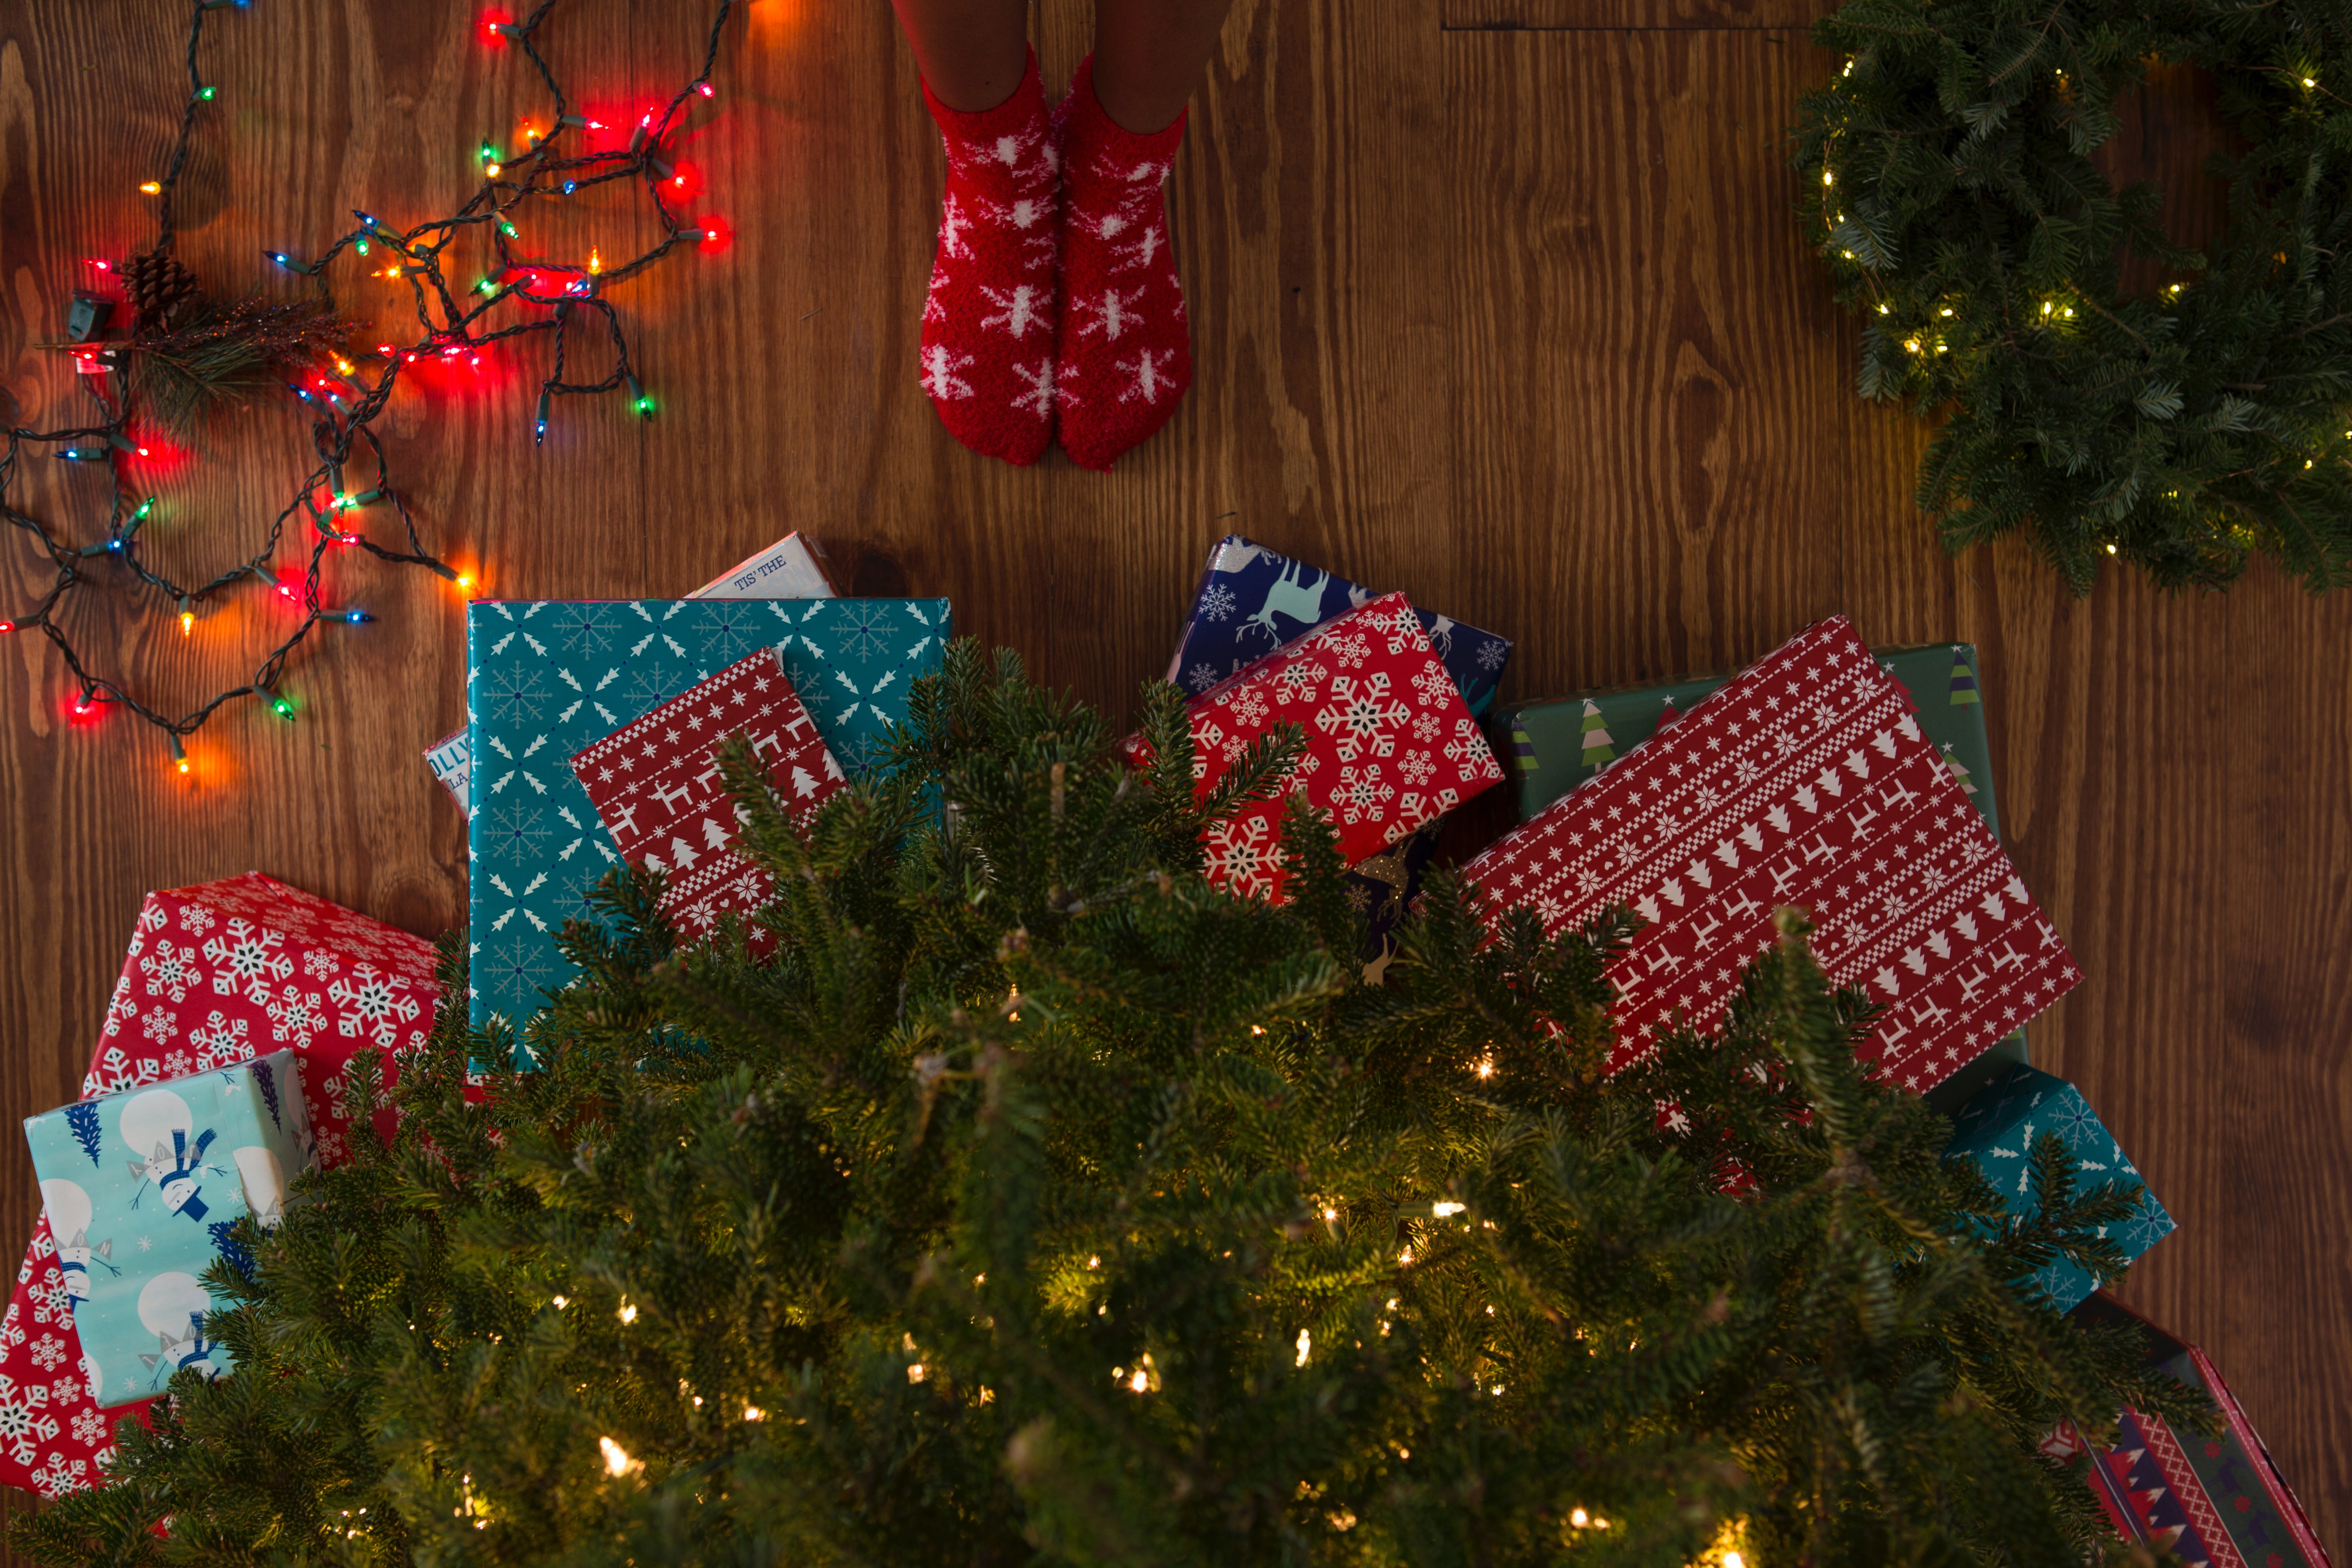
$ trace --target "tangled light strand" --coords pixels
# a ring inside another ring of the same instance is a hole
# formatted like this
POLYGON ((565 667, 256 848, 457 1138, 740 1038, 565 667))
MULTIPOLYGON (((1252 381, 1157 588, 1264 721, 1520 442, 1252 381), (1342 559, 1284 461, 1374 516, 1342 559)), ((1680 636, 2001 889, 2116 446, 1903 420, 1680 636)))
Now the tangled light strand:
MULTIPOLYGON (((157 504, 126 481, 125 460, 146 454, 130 432, 134 412, 128 366, 101 342, 75 343, 81 382, 103 416, 96 425, 50 431, 11 426, 0 462, 0 519, 37 539, 57 573, 33 610, 0 624, 0 634, 37 628, 55 646, 79 685, 77 717, 118 704, 164 732, 178 773, 190 771, 184 740, 234 698, 263 698, 284 719, 295 710, 278 685, 287 659, 321 621, 372 621, 364 609, 321 605, 320 570, 330 548, 358 547, 385 562, 422 565, 466 588, 471 581, 423 546, 407 500, 394 486, 375 424, 404 368, 423 359, 478 359, 488 344, 533 332, 553 333, 552 364, 540 384, 532 427, 534 443, 544 438, 553 397, 626 389, 635 413, 649 419, 655 408, 631 363, 627 339, 604 291, 647 268, 682 244, 711 245, 727 237, 715 219, 682 220, 670 203, 688 183, 664 154, 664 143, 695 97, 708 98, 722 31, 736 0, 719 0, 698 72, 663 106, 641 116, 625 147, 562 155, 566 133, 601 128, 576 112, 534 42, 557 0, 540 0, 521 21, 485 20, 485 36, 520 48, 554 101, 551 128, 512 159, 482 142, 483 184, 455 215, 395 231, 366 213, 315 260, 265 251, 278 268, 316 279, 318 297, 332 315, 326 269, 348 249, 363 258, 381 246, 410 283, 422 336, 405 348, 381 343, 382 370, 371 384, 344 358, 287 386, 311 416, 310 443, 318 461, 272 521, 257 553, 201 584, 182 584, 147 567, 138 537, 157 504), (110 562, 158 594, 191 631, 197 608, 250 577, 302 607, 301 622, 268 653, 250 679, 174 718, 90 669, 56 621, 56 610, 71 590, 92 584, 97 563, 110 562), (642 180, 662 231, 650 250, 610 268, 594 253, 586 267, 519 256, 510 212, 529 199, 562 200, 606 184, 642 180), (76 546, 7 500, 27 447, 47 444, 65 460, 107 462, 111 500, 103 539, 76 546), (564 326, 581 309, 600 315, 613 347, 613 369, 599 381, 566 381, 564 326), (453 241, 487 226, 497 266, 474 288, 455 291, 443 268, 453 241), (406 549, 387 549, 344 525, 345 511, 388 504, 400 518, 406 549), (314 535, 303 577, 277 579, 269 567, 289 523, 300 513, 314 535), (545 314, 493 326, 488 315, 507 301, 550 308, 545 314), (355 495, 345 481, 355 455, 373 480, 355 495)), ((175 187, 186 164, 199 109, 217 95, 202 79, 197 59, 208 13, 250 0, 194 0, 185 59, 189 93, 164 174, 140 188, 159 198, 157 253, 167 253, 175 236, 175 187)))

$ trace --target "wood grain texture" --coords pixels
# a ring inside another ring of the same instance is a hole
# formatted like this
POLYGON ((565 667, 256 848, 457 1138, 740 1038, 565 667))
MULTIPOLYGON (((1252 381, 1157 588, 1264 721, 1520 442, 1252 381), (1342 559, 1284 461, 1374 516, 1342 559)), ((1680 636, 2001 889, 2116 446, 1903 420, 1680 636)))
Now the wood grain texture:
MULTIPOLYGON (((1827 72, 1779 0, 1727 14, 1690 0, 1611 0, 1622 13, 1475 15, 1480 0, 1237 0, 1171 184, 1172 228, 1192 308, 1198 384, 1169 431, 1106 474, 987 463, 947 440, 916 384, 913 359, 941 169, 887 8, 761 0, 746 7, 683 150, 738 238, 620 289, 660 416, 640 424, 616 403, 560 402, 543 448, 528 434, 540 345, 404 400, 389 429, 428 537, 513 596, 681 593, 793 526, 814 531, 861 590, 950 594, 961 628, 1018 648, 1042 678, 1122 709, 1160 671, 1208 542, 1235 530, 1519 639, 1509 689, 1527 695, 1749 659, 1818 615, 1845 609, 1874 642, 1966 637, 1980 644, 2000 787, 2024 872, 2084 961, 2088 981, 2037 1028, 2036 1052, 2084 1088, 2182 1225, 2132 1277, 2131 1297, 2215 1354, 2332 1542, 2352 1523, 2345 1205, 2352 1196, 2352 599, 2315 605, 2265 572, 2224 598, 2164 598, 2120 579, 2078 605, 2018 550, 1947 559, 1909 504, 1920 426, 1851 395, 1853 342, 1793 231, 1783 134, 1796 90, 1827 72)), ((58 661, 24 639, 0 641, 0 1095, 18 1116, 72 1098, 142 891, 258 867, 421 932, 463 918, 463 826, 417 755, 462 713, 462 616, 436 579, 352 561, 332 581, 379 621, 336 629, 294 667, 297 725, 241 710, 203 732, 194 788, 168 778, 159 741, 119 718, 70 728, 58 661)), ((321 0, 215 15, 219 121, 187 184, 185 255, 221 290, 285 290, 257 252, 316 245, 362 205, 395 223, 455 205, 475 171, 471 148, 541 107, 511 59, 481 48, 458 0, 321 0)), ((68 418, 70 377, 33 342, 56 335, 81 256, 126 254, 145 237, 137 184, 168 142, 183 10, 173 0, 0 0, 0 377, 21 419, 68 418)), ((170 551, 215 560, 284 500, 300 430, 276 409, 231 422, 162 478, 170 551)), ((707 7, 566 0, 551 38, 558 63, 593 107, 649 101, 691 71, 707 7)), ((92 647, 186 697, 235 676, 273 623, 244 603, 186 639, 117 596, 85 605, 92 647)), ((520 220, 550 254, 625 253, 643 224, 619 199, 573 219, 520 220)), ((1087 47, 1081 0, 1041 0, 1035 33, 1052 92, 1087 47)), ((89 516, 93 477, 39 458, 26 510, 89 516)), ((25 1233, 38 1203, 28 1163, 0 1157, 0 1237, 25 1233)), ((38 589, 27 552, 0 538, 0 614, 38 589)), ((1448 836, 1464 851, 1504 821, 1491 799, 1448 836)), ((353 275, 343 294, 379 315, 398 295, 353 275)))

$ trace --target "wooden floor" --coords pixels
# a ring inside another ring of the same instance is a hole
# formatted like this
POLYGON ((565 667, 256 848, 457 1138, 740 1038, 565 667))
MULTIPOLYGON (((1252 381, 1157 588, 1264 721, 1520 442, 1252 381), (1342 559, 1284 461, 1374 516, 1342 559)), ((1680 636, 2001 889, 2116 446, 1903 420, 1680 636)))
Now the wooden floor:
MULTIPOLYGON (((1965 637, 1980 646, 2002 813, 2026 875, 2088 976, 2033 1033, 2037 1056, 2083 1087, 2181 1225, 2131 1277, 2126 1295, 2216 1357, 2336 1549, 2352 1544, 2352 595, 2317 605, 2263 570, 2226 597, 2167 599, 2120 578, 2078 604, 2016 548, 1947 560, 1908 503, 1919 428, 1851 395, 1853 342, 1793 231, 1784 138, 1795 92, 1832 68, 1803 36, 1811 0, 1237 0, 1173 182, 1174 225, 1200 360, 1197 388, 1171 427, 1107 476, 982 462, 944 437, 913 374, 940 167, 908 58, 880 1, 756 0, 739 19, 685 151, 739 237, 622 289, 660 417, 567 401, 536 450, 522 367, 404 399, 387 427, 430 538, 511 596, 676 595, 793 527, 815 531, 864 591, 950 594, 961 629, 1018 648, 1043 677, 1117 706, 1160 669, 1208 542, 1234 530, 1518 640, 1507 691, 1526 695, 1746 661, 1820 615, 1846 611, 1874 643, 1965 637)), ((260 868, 424 933, 463 917, 464 832, 417 752, 461 718, 462 612, 437 580, 353 561, 335 587, 379 618, 323 638, 292 670, 297 724, 239 708, 200 733, 191 783, 170 775, 160 741, 121 716, 72 727, 58 660, 29 637, 0 642, 0 1099, 14 1116, 72 1099, 142 890, 260 868)), ((288 289, 257 253, 319 247, 362 206, 398 225, 453 208, 478 168, 471 149, 541 108, 510 53, 484 47, 466 0, 321 0, 217 12, 205 71, 223 90, 184 191, 186 258, 223 293, 288 289)), ((0 351, 16 419, 55 426, 81 417, 53 340, 86 256, 123 256, 147 241, 146 180, 178 114, 184 0, 0 0, 0 351)), ((276 407, 228 426, 162 476, 169 552, 189 566, 237 556, 291 488, 300 426, 276 407)), ((552 52, 592 108, 648 102, 690 75, 706 5, 561 0, 552 52)), ((184 700, 236 679, 270 620, 248 601, 187 637, 119 595, 78 612, 92 654, 184 700)), ((643 232, 622 204, 527 233, 549 252, 626 251, 643 232)), ((37 456, 22 507, 89 523, 99 477, 37 456)), ((1087 37, 1081 0, 1041 0, 1048 90, 1066 81, 1087 37)), ((28 1163, 0 1157, 0 1237, 24 1234, 38 1203, 28 1163)), ((0 538, 0 615, 39 591, 36 558, 0 538)), ((354 269, 340 285, 363 316, 402 297, 354 269)))

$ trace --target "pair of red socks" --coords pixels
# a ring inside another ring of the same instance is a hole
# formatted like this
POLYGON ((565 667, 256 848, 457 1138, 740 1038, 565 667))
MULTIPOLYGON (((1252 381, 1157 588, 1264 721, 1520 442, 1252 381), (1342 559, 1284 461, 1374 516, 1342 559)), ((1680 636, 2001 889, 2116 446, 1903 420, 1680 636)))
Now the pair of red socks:
POLYGON ((1090 58, 1080 66, 1066 100, 1047 113, 1034 52, 1020 87, 1005 103, 982 112, 956 112, 924 92, 945 144, 948 170, 937 254, 923 317, 921 383, 951 434, 971 449, 1024 466, 1034 462, 1057 436, 1073 462, 1099 471, 1164 424, 1192 383, 1192 365, 1184 301, 1170 248, 1163 191, 1185 120, 1146 136, 1128 132, 1107 116, 1093 91, 1090 58))

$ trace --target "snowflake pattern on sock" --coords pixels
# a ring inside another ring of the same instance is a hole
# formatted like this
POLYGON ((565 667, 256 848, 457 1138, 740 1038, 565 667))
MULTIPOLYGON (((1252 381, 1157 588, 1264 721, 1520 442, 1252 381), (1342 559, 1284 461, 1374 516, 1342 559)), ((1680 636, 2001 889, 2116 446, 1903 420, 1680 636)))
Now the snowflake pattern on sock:
POLYGON ((1182 135, 1184 119, 1147 136, 1129 132, 1108 118, 1093 91, 1090 58, 1080 65, 1069 94, 1055 111, 1055 127, 1062 150, 1066 197, 1061 250, 1063 301, 1056 370, 1062 446, 1076 463, 1101 470, 1164 425, 1191 384, 1192 371, 1185 303, 1169 240, 1163 188, 1182 135))
POLYGON ((1050 442, 1054 407, 1054 365, 1058 316, 1055 270, 1061 223, 1061 168, 1033 55, 1024 79, 1009 100, 993 109, 967 114, 950 109, 925 89, 926 101, 942 136, 948 168, 934 266, 923 310, 919 365, 921 384, 953 437, 971 449, 1024 466, 1034 462, 1050 442))

